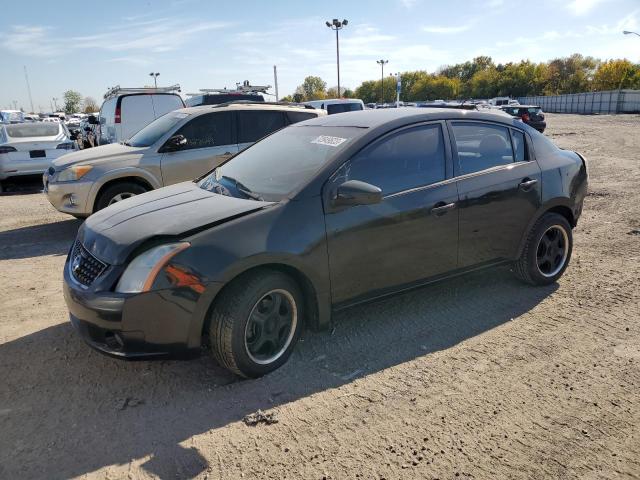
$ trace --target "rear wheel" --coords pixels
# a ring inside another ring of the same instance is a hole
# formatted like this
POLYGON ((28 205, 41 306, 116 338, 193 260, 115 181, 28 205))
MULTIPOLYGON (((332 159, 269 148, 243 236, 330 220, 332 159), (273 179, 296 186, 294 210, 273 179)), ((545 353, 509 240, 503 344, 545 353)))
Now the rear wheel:
POLYGON ((105 208, 113 204, 139 194, 145 193, 148 189, 139 184, 131 182, 120 182, 112 185, 106 188, 99 196, 96 202, 94 212, 105 208))
POLYGON ((553 213, 547 213, 538 220, 530 232, 521 256, 515 263, 514 270, 517 276, 525 282, 535 285, 546 285, 554 282, 561 277, 568 265, 571 257, 573 240, 571 226, 564 216, 553 213))
POLYGON ((239 276, 221 294, 214 307, 211 318, 209 333, 212 352, 219 364, 239 375, 252 378, 260 377, 278 368, 286 362, 299 338, 302 329, 303 307, 301 292, 297 285, 289 276, 277 271, 264 270, 239 276))

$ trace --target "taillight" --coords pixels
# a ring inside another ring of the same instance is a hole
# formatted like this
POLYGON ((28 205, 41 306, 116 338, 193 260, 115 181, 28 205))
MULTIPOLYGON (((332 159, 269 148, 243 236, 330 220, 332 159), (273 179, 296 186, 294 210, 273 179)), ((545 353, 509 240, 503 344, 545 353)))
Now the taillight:
POLYGON ((74 150, 74 143, 68 142, 64 143, 62 143, 57 145, 56 149, 74 150))
POLYGON ((530 118, 528 113, 524 113, 523 115, 522 113, 522 120, 525 122, 529 122, 530 118))
POLYGON ((121 123, 121 109, 120 105, 117 105, 115 111, 115 123, 121 123))
POLYGON ((11 146, 0 146, 0 154, 3 154, 17 151, 16 148, 15 148, 11 146))

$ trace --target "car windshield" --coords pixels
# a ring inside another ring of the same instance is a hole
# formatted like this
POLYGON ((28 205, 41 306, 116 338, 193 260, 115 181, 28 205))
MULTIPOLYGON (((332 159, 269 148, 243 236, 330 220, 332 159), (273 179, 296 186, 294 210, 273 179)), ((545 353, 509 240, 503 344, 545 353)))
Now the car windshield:
POLYGON ((134 147, 147 147, 153 144, 180 121, 190 115, 182 112, 171 112, 158 118, 149 124, 130 138, 125 144, 134 147))
POLYGON ((288 127, 254 144, 225 163, 200 180, 198 185, 205 190, 220 192, 220 185, 224 186, 223 191, 231 187, 240 192, 246 197, 274 201, 278 201, 310 179, 330 158, 348 146, 355 137, 363 134, 363 129, 352 127, 337 128, 301 125, 288 127))
POLYGON ((49 137, 58 135, 60 127, 58 123, 25 123, 21 124, 6 125, 5 128, 8 136, 15 138, 44 137, 49 137))

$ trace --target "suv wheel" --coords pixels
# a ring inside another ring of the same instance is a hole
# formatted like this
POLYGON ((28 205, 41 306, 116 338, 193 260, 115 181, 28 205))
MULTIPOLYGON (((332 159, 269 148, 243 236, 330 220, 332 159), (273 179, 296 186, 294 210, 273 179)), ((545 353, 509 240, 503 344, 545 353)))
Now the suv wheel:
POLYGON ((547 213, 538 220, 529 233, 522 255, 515 263, 514 271, 521 280, 533 285, 546 285, 554 282, 560 278, 568 266, 571 256, 573 243, 571 226, 563 216, 553 213, 547 213))
POLYGON ((96 202, 94 211, 99 211, 113 204, 139 194, 145 193, 147 189, 139 184, 131 182, 121 182, 110 186, 101 193, 96 202))
POLYGON ((264 270, 238 277, 221 294, 214 307, 211 317, 209 333, 212 353, 220 365, 241 376, 252 378, 260 377, 278 368, 286 362, 299 338, 302 329, 303 305, 301 292, 297 285, 289 276, 277 271, 264 270))

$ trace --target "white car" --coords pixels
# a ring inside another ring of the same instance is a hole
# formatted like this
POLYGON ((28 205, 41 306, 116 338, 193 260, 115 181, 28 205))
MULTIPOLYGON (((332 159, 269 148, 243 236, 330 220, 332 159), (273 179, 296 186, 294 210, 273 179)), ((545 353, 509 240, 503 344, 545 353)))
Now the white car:
POLYGON ((51 164, 56 159, 67 153, 76 149, 76 144, 72 140, 66 127, 61 122, 39 122, 35 123, 5 124, 0 125, 0 182, 4 181, 12 177, 31 175, 41 175, 51 164))

